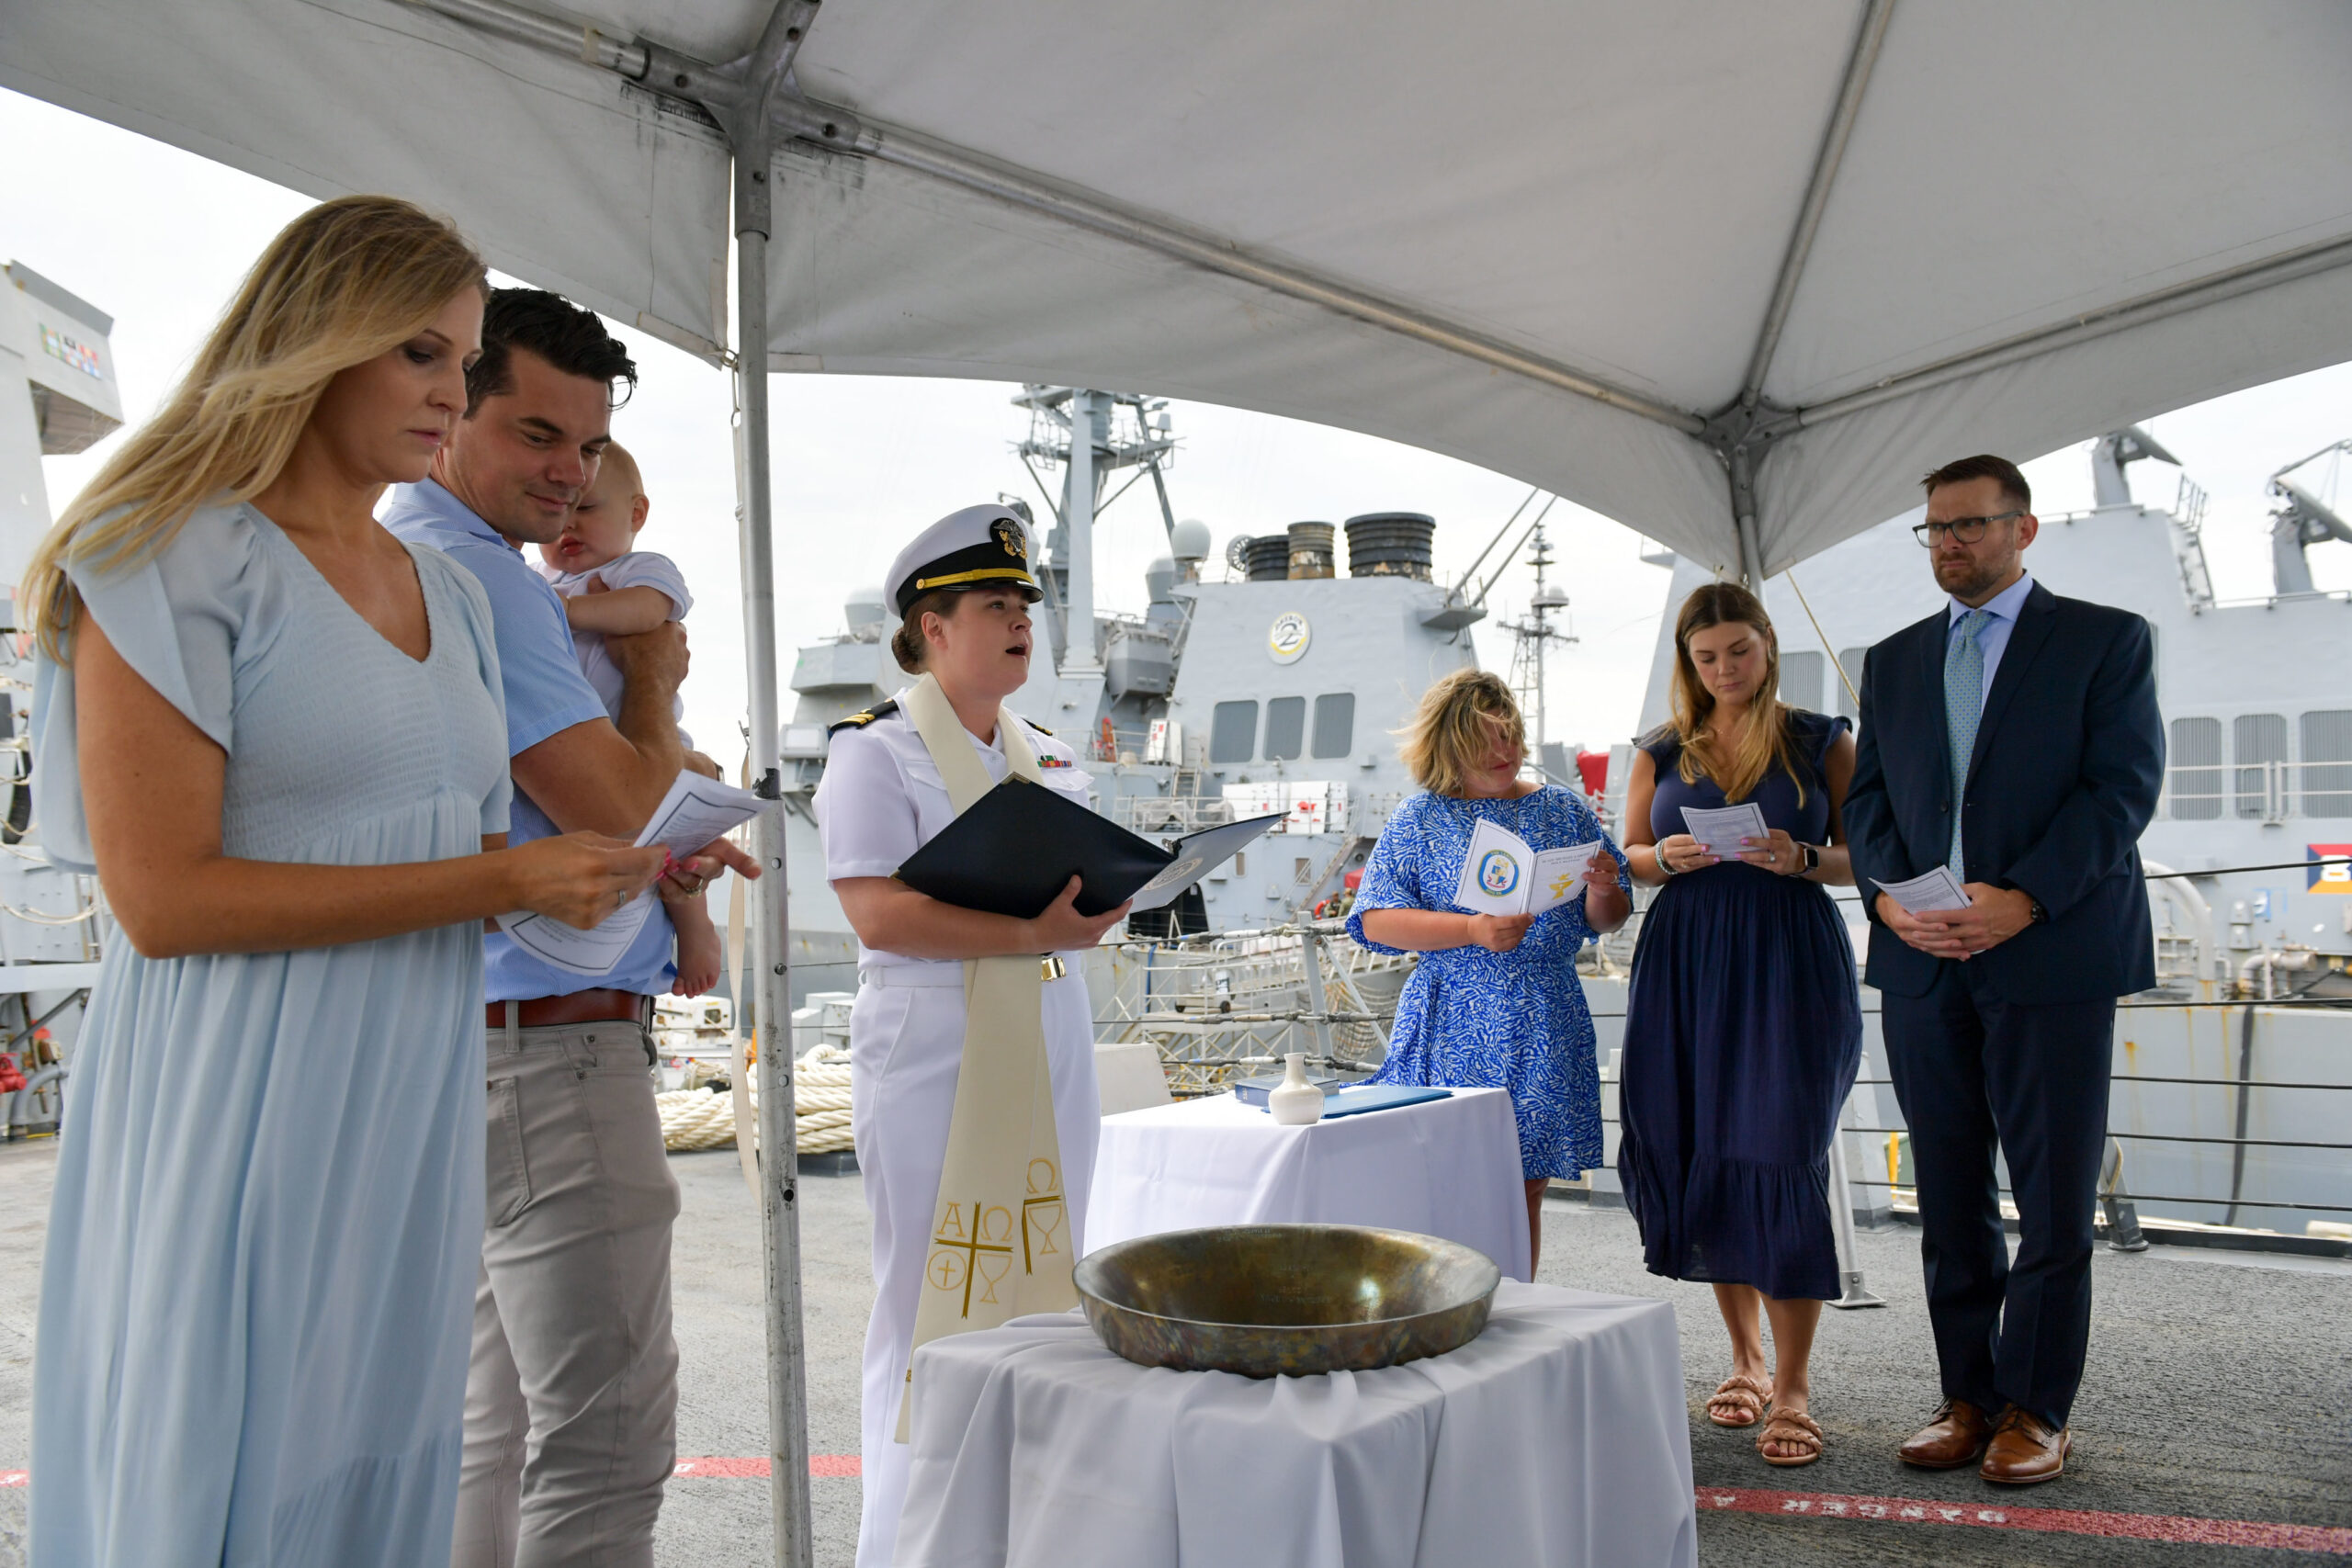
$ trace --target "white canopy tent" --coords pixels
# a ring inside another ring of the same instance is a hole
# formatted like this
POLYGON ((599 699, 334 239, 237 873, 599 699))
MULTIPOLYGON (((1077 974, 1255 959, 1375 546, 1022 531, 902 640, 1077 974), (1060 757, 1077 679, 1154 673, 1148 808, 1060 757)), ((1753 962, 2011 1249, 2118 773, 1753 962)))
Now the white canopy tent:
MULTIPOLYGON (((771 367, 1084 382, 1217 401, 1346 426, 1443 451, 1560 492, 1708 562, 1775 571, 1902 509, 1925 467, 1974 449, 2030 456, 2175 406, 2352 355, 2352 131, 2341 110, 2352 10, 2332 1, 2026 4, 1538 5, 1475 0, 1445 9, 1304 0, 1279 6, 1109 7, 1072 0, 903 1, 832 9, 811 28, 776 106, 771 367), (1754 502, 1736 505, 1731 459, 1746 434, 1754 502)), ((23 0, 0 17, 0 82, 319 195, 387 189, 451 210, 502 266, 706 355, 727 341, 729 138, 693 100, 737 96, 714 62, 741 61, 759 33, 767 0, 577 0, 594 30, 500 0, 23 0)))
MULTIPOLYGON (((2201 398, 2352 357, 2352 122, 2341 113, 2352 10, 2335 0, 1788 1, 1772 6, 1466 0, 1441 9, 1324 0, 1125 8, 1073 0, 902 0, 819 13, 810 1, 584 0, 566 17, 505 0, 19 0, 0 11, 0 83, 318 195, 392 191, 453 213, 498 265, 708 356, 764 343, 769 368, 1067 381, 1230 403, 1357 429, 1453 454, 1583 502, 1700 559, 1760 578, 1902 510, 1926 467, 1978 449, 2027 457, 2201 398), (729 333, 726 282, 731 233, 747 279, 729 333)), ((779 1562, 807 1553, 791 1161, 768 1162, 779 1562)), ((755 750, 775 755, 764 378, 743 378, 746 573, 755 750)), ((767 1147, 790 1148, 788 1062, 763 1064, 767 1147)), ((762 960, 761 1018, 781 1017, 781 960, 762 960)), ((763 885, 763 931, 782 930, 781 876, 763 885)))

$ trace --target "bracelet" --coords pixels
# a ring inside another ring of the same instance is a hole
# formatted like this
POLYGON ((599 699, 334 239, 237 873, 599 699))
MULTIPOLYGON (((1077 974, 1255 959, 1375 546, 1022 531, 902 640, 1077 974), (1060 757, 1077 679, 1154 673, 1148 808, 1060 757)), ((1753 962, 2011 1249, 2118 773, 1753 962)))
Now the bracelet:
POLYGON ((1655 861, 1661 874, 1669 879, 1681 874, 1672 866, 1660 847, 1652 845, 1655 861))

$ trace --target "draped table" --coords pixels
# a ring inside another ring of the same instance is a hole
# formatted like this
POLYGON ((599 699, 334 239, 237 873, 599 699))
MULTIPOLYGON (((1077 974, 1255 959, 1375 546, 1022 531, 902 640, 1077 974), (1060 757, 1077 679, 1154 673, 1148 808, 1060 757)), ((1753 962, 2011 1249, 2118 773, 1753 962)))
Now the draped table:
POLYGON ((904 1568, 1170 1568, 1205 1563, 1239 1568, 1458 1568, 1470 1563, 1585 1568, 1692 1568, 1696 1562, 1692 1475, 1675 1318, 1667 1303, 1503 1281, 1482 1337, 1452 1354, 1372 1372, 1264 1380, 1136 1366, 1111 1354, 1077 1314, 1043 1314, 929 1343, 916 1353, 912 1468, 895 1561, 904 1568))
POLYGON ((1527 1278, 1529 1245, 1525 1200, 1515 1120, 1507 1090, 1457 1088, 1448 1099, 1335 1118, 1303 1127, 1277 1125, 1267 1112, 1224 1094, 1102 1118, 1083 1240, 1088 1251, 1139 1235, 1211 1225, 1272 1223, 1348 1224, 1401 1229, 1456 1241, 1486 1253, 1512 1279, 1527 1278))

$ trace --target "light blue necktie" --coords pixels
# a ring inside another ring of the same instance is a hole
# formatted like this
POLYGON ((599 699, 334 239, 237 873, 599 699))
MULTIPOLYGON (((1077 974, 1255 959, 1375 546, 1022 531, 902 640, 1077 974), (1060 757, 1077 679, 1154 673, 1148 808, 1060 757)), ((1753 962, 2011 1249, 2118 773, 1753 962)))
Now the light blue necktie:
POLYGON ((1984 699, 1984 653, 1977 638, 1992 614, 1982 608, 1968 610, 1957 622, 1956 632, 1948 646, 1944 668, 1944 694, 1947 714, 1949 759, 1951 784, 1951 833, 1948 864, 1955 879, 1966 882, 1962 858, 1962 819, 1965 784, 1979 727, 1984 699))

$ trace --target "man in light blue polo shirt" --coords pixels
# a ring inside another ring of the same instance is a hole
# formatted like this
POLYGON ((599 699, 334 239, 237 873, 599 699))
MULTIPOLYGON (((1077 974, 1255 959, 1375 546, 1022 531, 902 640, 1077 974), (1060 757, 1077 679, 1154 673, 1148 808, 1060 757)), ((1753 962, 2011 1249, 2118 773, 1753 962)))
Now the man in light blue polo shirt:
MULTIPOLYGON (((672 984, 673 928, 660 904, 611 974, 584 977, 545 964, 494 931, 486 936, 489 1045, 488 1214, 469 1386, 454 1568, 576 1562, 648 1565, 663 1483, 673 1468, 677 1357, 670 1322, 670 1236, 679 1192, 668 1169, 650 1072, 651 999, 672 984)), ((492 608, 515 789, 512 840, 585 829, 633 840, 685 762, 672 705, 688 661, 680 626, 605 642, 627 682, 617 724, 580 671, 561 602, 519 550, 559 536, 607 443, 615 382, 636 383, 635 366, 594 314, 544 291, 500 288, 489 297, 481 358, 469 373, 469 408, 423 482, 393 491, 381 520, 400 538, 440 549, 480 579, 492 608)), ((757 874, 738 852, 722 844, 703 852, 757 874)))

